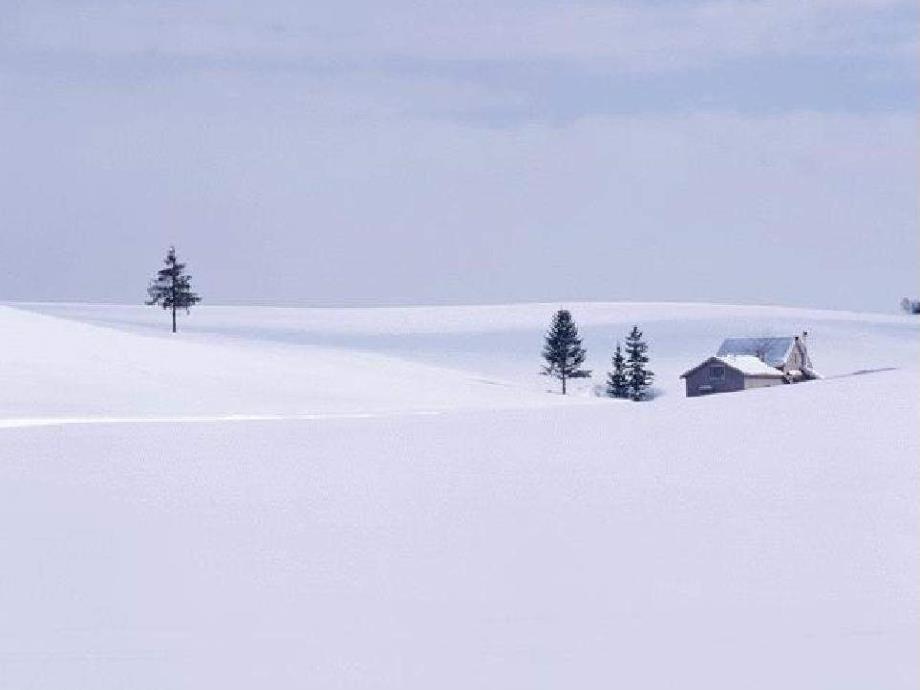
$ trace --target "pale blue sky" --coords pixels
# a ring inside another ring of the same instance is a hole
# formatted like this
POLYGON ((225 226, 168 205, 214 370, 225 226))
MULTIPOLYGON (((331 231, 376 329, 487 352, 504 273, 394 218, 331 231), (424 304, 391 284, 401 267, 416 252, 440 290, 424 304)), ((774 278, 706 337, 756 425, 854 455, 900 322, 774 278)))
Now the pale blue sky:
POLYGON ((60 2, 0 0, 0 252, 0 299, 139 302, 167 244, 176 243, 206 301, 323 304, 423 303, 585 299, 698 300, 894 310, 902 295, 920 292, 918 261, 917 7, 914 0, 604 2, 485 0, 446 2, 348 0, 317 8, 302 2, 60 2))

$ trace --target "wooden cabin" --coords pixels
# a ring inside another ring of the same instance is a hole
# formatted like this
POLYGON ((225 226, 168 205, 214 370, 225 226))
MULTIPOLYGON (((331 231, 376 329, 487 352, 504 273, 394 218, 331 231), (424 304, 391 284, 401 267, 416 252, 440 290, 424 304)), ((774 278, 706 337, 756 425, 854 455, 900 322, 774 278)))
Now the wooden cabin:
POLYGON ((716 354, 681 375, 686 385, 686 396, 692 397, 714 393, 737 391, 803 381, 820 378, 813 368, 807 349, 807 332, 797 336, 728 338, 724 341, 716 354))

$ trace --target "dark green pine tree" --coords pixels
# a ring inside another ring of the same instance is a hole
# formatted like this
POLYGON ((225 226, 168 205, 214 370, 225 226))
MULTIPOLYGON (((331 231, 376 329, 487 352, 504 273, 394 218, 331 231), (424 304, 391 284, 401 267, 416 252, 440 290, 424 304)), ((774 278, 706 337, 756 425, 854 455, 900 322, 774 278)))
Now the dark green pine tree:
POLYGON ((608 373, 607 388, 607 392, 608 396, 616 398, 626 398, 630 397, 626 367, 626 360, 622 352, 620 343, 618 342, 612 360, 612 370, 608 373))
POLYGON ((164 261, 165 267, 160 269, 148 288, 149 299, 145 301, 147 305, 160 305, 164 309, 172 310, 172 332, 176 333, 176 313, 178 309, 184 309, 188 313, 191 307, 199 302, 201 298, 190 289, 191 276, 184 273, 185 265, 177 260, 175 248, 171 246, 164 261))
POLYGON ((635 401, 643 400, 646 396, 655 375, 646 367, 649 361, 647 354, 648 347, 643 338, 643 334, 635 324, 626 339, 626 369, 628 393, 629 397, 635 401))
POLYGON ((559 310, 555 315, 550 328, 545 337, 545 342, 542 355, 548 364, 542 370, 543 374, 559 379, 561 383, 563 396, 567 391, 567 380, 574 378, 583 378, 590 377, 590 371, 581 368, 586 356, 586 352, 582 347, 577 328, 568 310, 559 310))

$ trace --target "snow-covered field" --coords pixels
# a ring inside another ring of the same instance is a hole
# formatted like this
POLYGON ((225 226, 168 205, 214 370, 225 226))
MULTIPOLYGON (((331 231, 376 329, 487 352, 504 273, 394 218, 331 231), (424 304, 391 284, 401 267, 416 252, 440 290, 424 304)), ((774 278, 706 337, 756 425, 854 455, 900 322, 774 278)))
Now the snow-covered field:
POLYGON ((763 307, 668 304, 571 304, 596 375, 568 398, 546 392, 553 383, 537 375, 542 334, 556 305, 350 309, 199 307, 171 337, 164 313, 150 308, 34 304, 0 309, 0 688, 706 688, 915 688, 920 680, 920 503, 920 321, 906 317, 763 307), (704 398, 684 399, 680 373, 714 352, 725 335, 788 335, 805 329, 822 381, 704 398), (596 398, 612 349, 636 321, 650 340, 658 396, 642 404, 596 398))

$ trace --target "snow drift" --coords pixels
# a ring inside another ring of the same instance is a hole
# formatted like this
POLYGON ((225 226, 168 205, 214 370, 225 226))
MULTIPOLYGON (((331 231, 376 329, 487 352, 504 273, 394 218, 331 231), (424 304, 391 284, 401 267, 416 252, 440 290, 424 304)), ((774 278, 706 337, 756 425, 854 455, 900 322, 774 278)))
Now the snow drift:
POLYGON ((152 310, 57 305, 0 311, 5 342, 0 367, 0 403, 11 428, 0 429, 0 538, 4 554, 0 609, 0 688, 610 688, 913 688, 918 684, 918 584, 918 326, 903 318, 768 308, 614 304, 571 305, 599 376, 615 341, 635 320, 645 328, 662 394, 648 404, 597 399, 588 385, 570 399, 545 392, 552 384, 537 375, 540 336, 555 305, 399 310, 200 309, 173 340, 152 310), (696 399, 684 399, 678 374, 730 335, 795 332, 808 328, 812 358, 828 377, 825 381, 696 399), (57 417, 101 423, 56 425, 57 417))

